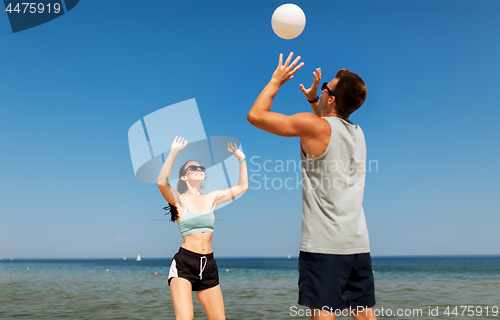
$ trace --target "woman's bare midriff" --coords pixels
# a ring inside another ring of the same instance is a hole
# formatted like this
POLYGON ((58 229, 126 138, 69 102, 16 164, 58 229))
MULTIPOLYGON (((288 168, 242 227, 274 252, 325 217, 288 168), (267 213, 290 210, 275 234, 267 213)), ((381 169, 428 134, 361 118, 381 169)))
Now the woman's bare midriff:
POLYGON ((187 235, 183 237, 184 241, 181 246, 185 249, 196 253, 203 254, 208 254, 212 253, 212 248, 211 243, 213 232, 200 232, 199 233, 195 233, 187 235))

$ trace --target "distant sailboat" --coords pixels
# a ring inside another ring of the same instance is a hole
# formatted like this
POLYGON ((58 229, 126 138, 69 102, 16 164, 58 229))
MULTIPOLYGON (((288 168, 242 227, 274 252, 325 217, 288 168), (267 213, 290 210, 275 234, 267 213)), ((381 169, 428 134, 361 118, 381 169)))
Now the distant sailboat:
POLYGON ((123 257, 124 260, 126 260, 126 257, 123 257))
POLYGON ((138 261, 141 261, 141 258, 139 254, 136 260, 138 261))
POLYGON ((292 256, 288 255, 288 259, 292 258, 290 257, 292 256))

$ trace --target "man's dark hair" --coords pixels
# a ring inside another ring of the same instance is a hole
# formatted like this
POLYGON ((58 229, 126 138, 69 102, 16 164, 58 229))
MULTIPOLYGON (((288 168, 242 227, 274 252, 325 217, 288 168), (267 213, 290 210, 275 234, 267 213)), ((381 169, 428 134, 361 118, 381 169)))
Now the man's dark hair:
POLYGON ((341 69, 336 73, 336 78, 339 79, 334 90, 338 112, 347 117, 359 108, 363 104, 366 99, 367 93, 366 85, 360 76, 346 69, 341 69))

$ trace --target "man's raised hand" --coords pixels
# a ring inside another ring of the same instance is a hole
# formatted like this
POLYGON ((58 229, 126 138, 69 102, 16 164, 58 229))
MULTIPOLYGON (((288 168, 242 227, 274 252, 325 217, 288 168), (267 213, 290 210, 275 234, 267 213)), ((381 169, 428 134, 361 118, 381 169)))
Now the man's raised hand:
POLYGON ((318 93, 317 95, 319 85, 321 78, 321 69, 317 68, 315 72, 313 72, 313 74, 314 78, 312 86, 308 89, 304 89, 306 88, 301 84, 300 83, 300 88, 301 90, 304 94, 307 100, 313 101, 314 100, 318 97, 318 93))
POLYGON ((284 64, 283 61, 283 54, 280 54, 279 59, 279 63, 277 68, 273 74, 271 81, 275 81, 281 86, 293 77, 293 74, 299 70, 304 64, 304 61, 297 65, 298 61, 302 58, 299 56, 297 56, 294 61, 290 64, 293 54, 291 51, 289 55, 284 64))

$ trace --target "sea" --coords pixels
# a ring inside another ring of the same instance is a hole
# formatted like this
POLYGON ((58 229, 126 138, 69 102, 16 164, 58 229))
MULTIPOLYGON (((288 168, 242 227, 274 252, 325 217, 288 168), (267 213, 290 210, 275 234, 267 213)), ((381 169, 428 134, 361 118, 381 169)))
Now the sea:
MULTIPOLYGON (((131 258, 127 259, 8 259, 0 260, 0 319, 176 319, 167 281, 171 258, 143 258, 141 262, 131 258)), ((399 319, 500 319, 500 256, 444 256, 440 257, 372 257, 376 291, 376 304, 373 311, 378 318, 399 319)), ((298 258, 216 258, 218 266, 227 319, 307 319, 308 308, 298 305, 298 258)), ((208 319, 193 292, 194 310, 194 319, 208 319)), ((337 318, 350 318, 347 310, 338 310, 337 318)))

